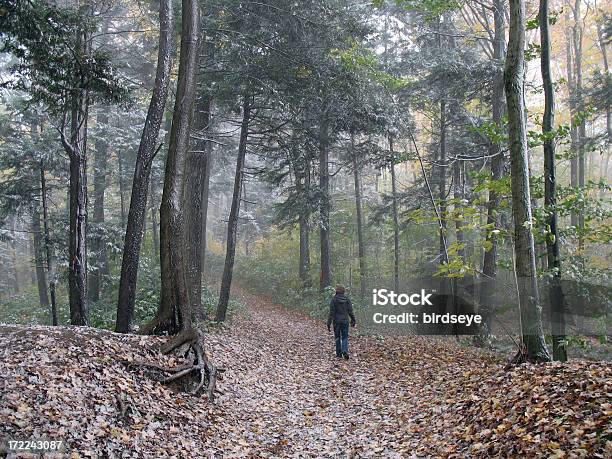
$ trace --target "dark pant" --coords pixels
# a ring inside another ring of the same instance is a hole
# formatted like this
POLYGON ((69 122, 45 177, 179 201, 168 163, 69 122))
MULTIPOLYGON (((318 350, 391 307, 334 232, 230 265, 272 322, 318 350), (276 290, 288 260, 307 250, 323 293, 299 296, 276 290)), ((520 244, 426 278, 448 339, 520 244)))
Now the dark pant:
POLYGON ((336 355, 339 356, 343 353, 348 353, 348 343, 349 327, 349 323, 334 323, 334 331, 336 351, 336 355))

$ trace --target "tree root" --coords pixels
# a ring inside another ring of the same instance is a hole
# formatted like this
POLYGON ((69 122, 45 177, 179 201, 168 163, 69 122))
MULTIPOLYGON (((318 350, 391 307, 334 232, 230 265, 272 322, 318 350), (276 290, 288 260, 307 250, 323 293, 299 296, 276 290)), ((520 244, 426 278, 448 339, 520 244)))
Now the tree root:
POLYGON ((216 388, 216 383, 224 369, 218 368, 210 362, 204 349, 203 333, 199 330, 191 328, 181 332, 166 343, 161 349, 161 353, 168 354, 181 348, 183 357, 190 361, 186 364, 171 368, 164 367, 154 363, 144 362, 127 362, 129 366, 143 367, 161 375, 160 379, 163 384, 167 384, 181 381, 183 389, 195 396, 202 391, 206 392, 209 401, 214 402, 215 393, 223 393, 216 388))
POLYGON ((157 314, 151 321, 146 324, 142 326, 138 333, 142 335, 159 335, 163 334, 167 332, 171 334, 176 332, 176 324, 174 318, 171 316, 161 315, 157 314))
POLYGON ((537 356, 530 355, 525 347, 522 343, 518 348, 517 352, 511 360, 504 366, 504 370, 507 371, 513 368, 521 365, 527 363, 545 363, 549 361, 542 359, 537 356))
POLYGON ((511 369, 524 363, 528 363, 529 361, 526 351, 523 349, 519 349, 512 359, 504 366, 504 370, 507 371, 511 369))

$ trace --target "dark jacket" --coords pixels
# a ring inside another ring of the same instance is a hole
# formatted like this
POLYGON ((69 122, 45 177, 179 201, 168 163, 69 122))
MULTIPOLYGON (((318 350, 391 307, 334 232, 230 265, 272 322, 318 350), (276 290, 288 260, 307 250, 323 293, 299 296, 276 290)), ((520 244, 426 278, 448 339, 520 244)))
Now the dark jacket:
POLYGON ((348 323, 350 318, 351 325, 355 326, 355 317, 353 311, 352 304, 349 298, 343 294, 337 293, 332 299, 330 303, 330 310, 327 323, 328 327, 333 323, 336 324, 343 324, 348 323))

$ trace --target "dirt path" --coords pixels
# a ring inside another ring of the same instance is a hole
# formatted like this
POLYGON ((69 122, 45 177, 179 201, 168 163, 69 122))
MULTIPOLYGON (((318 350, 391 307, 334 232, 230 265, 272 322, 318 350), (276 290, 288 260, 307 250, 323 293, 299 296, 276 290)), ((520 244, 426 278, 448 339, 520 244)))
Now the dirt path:
POLYGON ((232 340, 238 348, 217 349, 213 359, 223 362, 230 353, 241 355, 240 367, 236 368, 236 358, 227 363, 230 369, 222 384, 226 392, 219 401, 225 423, 229 423, 236 428, 230 431, 217 431, 207 442, 212 448, 228 454, 248 451, 254 458, 266 455, 321 457, 343 456, 406 457, 406 453, 415 451, 420 438, 408 432, 418 423, 418 414, 410 400, 410 391, 418 384, 421 395, 430 364, 419 358, 411 359, 420 372, 411 374, 411 366, 398 368, 395 357, 387 345, 383 346, 370 339, 351 336, 351 360, 336 359, 333 348, 333 336, 320 320, 315 321, 300 313, 289 311, 242 290, 240 295, 249 308, 250 318, 232 326, 232 340), (383 359, 379 358, 382 351, 389 354, 383 359))
POLYGON ((612 457, 612 414, 609 401, 612 367, 609 363, 576 360, 566 364, 524 365, 506 371, 500 358, 454 342, 453 338, 398 337, 381 339, 352 335, 350 361, 336 360, 331 336, 323 323, 284 309, 262 298, 242 292, 243 302, 248 305, 248 318, 239 318, 220 331, 206 335, 207 348, 214 362, 227 370, 218 387, 225 392, 213 405, 202 396, 189 396, 158 382, 160 378, 128 362, 152 361, 168 368, 181 364, 175 356, 162 356, 157 350, 168 339, 161 337, 126 335, 80 327, 0 326, 0 438, 27 439, 63 439, 72 457, 215 458, 357 457, 362 458, 442 457, 446 458, 529 457, 612 457))

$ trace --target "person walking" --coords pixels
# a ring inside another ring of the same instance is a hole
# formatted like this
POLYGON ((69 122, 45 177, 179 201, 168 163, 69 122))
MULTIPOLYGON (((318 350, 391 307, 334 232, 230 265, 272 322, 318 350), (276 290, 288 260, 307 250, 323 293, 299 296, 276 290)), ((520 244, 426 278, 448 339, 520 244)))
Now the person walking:
POLYGON ((348 345, 349 329, 349 318, 351 327, 355 327, 356 322, 351 301, 345 294, 346 290, 343 285, 339 284, 335 287, 336 293, 330 303, 330 309, 327 323, 328 331, 331 331, 332 323, 334 332, 336 357, 340 358, 349 359, 348 345))

